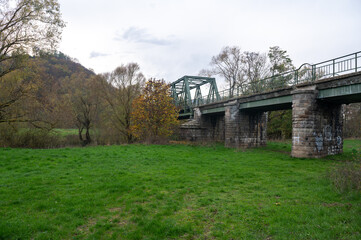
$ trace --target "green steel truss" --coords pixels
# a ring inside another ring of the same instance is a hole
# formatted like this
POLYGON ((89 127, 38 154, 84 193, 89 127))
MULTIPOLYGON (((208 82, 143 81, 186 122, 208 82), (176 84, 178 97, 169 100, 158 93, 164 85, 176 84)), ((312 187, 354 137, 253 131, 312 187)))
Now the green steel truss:
POLYGON ((196 76, 185 76, 170 84, 171 86, 171 94, 175 102, 175 104, 181 108, 181 113, 192 113, 193 107, 213 102, 220 100, 220 96, 217 87, 215 78, 204 77, 196 76), (208 95, 203 97, 200 87, 204 85, 208 88, 208 95), (195 89, 193 98, 191 92, 191 91, 195 89))

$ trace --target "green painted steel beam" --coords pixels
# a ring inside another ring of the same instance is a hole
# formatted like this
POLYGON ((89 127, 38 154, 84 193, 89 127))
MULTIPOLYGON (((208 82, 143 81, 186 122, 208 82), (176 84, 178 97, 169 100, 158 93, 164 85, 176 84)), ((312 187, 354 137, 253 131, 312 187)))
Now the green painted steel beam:
POLYGON ((292 95, 287 95, 289 96, 284 96, 268 99, 253 101, 251 102, 241 103, 239 107, 241 109, 249 109, 254 108, 265 107, 275 105, 287 104, 292 103, 292 95))
POLYGON ((188 79, 204 80, 205 79, 215 79, 213 78, 204 77, 196 76, 191 76, 185 75, 187 76, 184 76, 176 81, 171 83, 172 84, 176 84, 182 81, 187 78, 188 79))
POLYGON ((202 114, 206 114, 217 113, 223 112, 225 111, 225 107, 217 107, 219 108, 214 108, 210 109, 202 110, 202 114))
POLYGON ((361 96, 361 84, 352 84, 354 85, 343 86, 332 88, 320 90, 318 95, 318 99, 323 99, 339 97, 360 94, 361 96))

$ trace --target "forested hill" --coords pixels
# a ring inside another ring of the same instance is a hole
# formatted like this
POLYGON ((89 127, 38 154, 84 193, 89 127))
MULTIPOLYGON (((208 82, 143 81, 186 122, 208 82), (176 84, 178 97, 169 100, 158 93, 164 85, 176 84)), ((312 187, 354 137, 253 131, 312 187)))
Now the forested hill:
POLYGON ((94 72, 86 68, 79 63, 62 53, 57 53, 53 54, 42 54, 30 58, 27 64, 34 73, 32 78, 36 78, 36 82, 39 87, 36 94, 38 99, 42 104, 44 118, 51 122, 56 123, 55 127, 65 127, 70 128, 74 127, 72 115, 73 114, 71 106, 68 104, 73 100, 74 96, 83 90, 83 86, 96 74, 94 72))
POLYGON ((42 81, 50 85, 58 84, 58 85, 70 78, 80 78, 83 80, 89 78, 95 74, 94 72, 86 68, 79 63, 74 60, 66 55, 60 52, 61 53, 49 54, 40 54, 39 56, 31 57, 30 62, 34 64, 38 73, 39 73, 42 78, 42 81))

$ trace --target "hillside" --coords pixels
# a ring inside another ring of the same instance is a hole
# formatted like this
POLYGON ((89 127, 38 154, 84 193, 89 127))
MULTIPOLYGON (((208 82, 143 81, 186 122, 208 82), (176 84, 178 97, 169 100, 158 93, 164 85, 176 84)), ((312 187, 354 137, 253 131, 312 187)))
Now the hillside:
POLYGON ((73 128, 74 124, 71 117, 69 117, 71 113, 71 108, 65 104, 77 91, 81 91, 82 85, 94 76, 96 76, 94 72, 86 68, 71 58, 60 52, 61 53, 49 54, 42 54, 39 56, 31 57, 29 63, 36 72, 36 77, 40 87, 38 90, 37 95, 45 105, 44 112, 48 121, 55 123, 55 127, 73 128))
POLYGON ((42 80, 45 84, 49 86, 64 85, 61 83, 67 82, 69 78, 77 76, 81 76, 82 79, 90 78, 96 74, 94 72, 86 68, 68 56, 60 52, 61 53, 49 54, 43 54, 39 56, 29 58, 31 62, 36 65, 37 71, 42 75, 42 80))

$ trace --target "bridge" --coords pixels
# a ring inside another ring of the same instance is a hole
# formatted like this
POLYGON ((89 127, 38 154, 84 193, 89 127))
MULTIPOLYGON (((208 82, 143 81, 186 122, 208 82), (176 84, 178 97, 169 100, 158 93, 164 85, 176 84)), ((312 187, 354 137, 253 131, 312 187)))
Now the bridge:
POLYGON ((180 108, 180 118, 187 117, 191 119, 181 126, 181 138, 193 141, 224 141, 226 147, 243 148, 265 146, 267 139, 266 131, 267 127, 267 112, 277 110, 292 109, 292 149, 291 156, 296 157, 321 157, 341 153, 343 148, 343 129, 342 104, 361 102, 361 51, 316 64, 304 64, 298 69, 261 80, 251 84, 240 85, 236 88, 218 92, 214 78, 209 78, 186 76, 171 84, 172 88, 172 94, 176 103, 180 108), (204 96, 201 95, 201 86, 207 86, 208 94, 204 96), (191 94, 192 89, 196 89, 193 98, 191 94))

